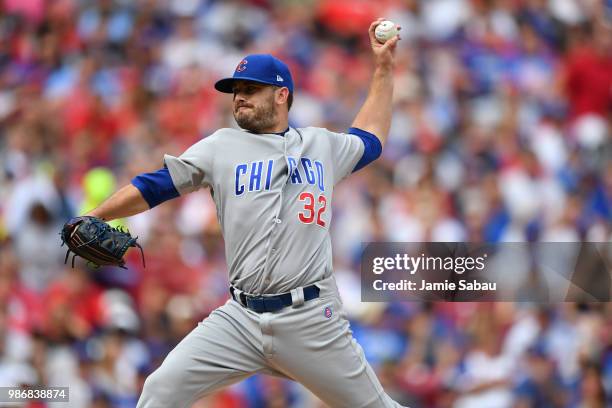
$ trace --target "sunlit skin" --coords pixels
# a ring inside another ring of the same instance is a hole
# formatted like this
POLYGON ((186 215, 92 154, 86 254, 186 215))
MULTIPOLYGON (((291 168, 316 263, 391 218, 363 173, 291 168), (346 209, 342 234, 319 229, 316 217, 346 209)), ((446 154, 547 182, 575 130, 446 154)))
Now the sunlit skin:
POLYGON ((288 112, 287 101, 289 94, 288 88, 262 84, 250 81, 238 80, 233 84, 233 114, 236 121, 241 128, 256 133, 275 133, 282 132, 288 128, 288 112))

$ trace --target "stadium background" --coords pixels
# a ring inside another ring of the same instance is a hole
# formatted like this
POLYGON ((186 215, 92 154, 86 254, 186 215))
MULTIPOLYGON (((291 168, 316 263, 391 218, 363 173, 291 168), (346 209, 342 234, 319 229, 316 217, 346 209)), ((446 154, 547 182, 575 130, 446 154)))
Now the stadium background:
MULTIPOLYGON (((270 51, 290 64, 298 89, 291 115, 292 126, 321 126, 340 131, 348 127, 366 93, 371 65, 366 33, 370 21, 381 15, 404 26, 397 54, 395 105, 392 130, 382 158, 340 185, 335 194, 333 232, 336 273, 354 331, 389 394, 410 407, 567 407, 594 408, 612 405, 612 304, 440 303, 360 304, 359 299, 359 249, 365 241, 609 241, 612 237, 612 150, 611 144, 612 72, 612 2, 592 0, 399 0, 372 1, 37 0, 3 0, 0 15, 0 385, 23 384, 70 385, 71 407, 133 407, 144 379, 193 325, 228 297, 222 239, 208 192, 198 192, 124 221, 144 245, 148 266, 143 270, 137 251, 131 251, 128 270, 71 268, 64 266, 58 233, 65 219, 87 210, 138 173, 160 168, 163 153, 176 154, 219 127, 234 126, 228 97, 214 92, 212 82, 232 71, 244 54, 270 51)), ((257 376, 198 403, 210 407, 316 407, 318 403, 296 383, 257 376)))

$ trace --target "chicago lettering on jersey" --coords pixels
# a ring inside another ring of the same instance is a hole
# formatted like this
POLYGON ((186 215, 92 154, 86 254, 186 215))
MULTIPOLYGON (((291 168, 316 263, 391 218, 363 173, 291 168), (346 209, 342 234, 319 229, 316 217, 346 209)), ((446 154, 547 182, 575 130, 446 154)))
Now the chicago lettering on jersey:
MULTIPOLYGON (((272 176, 274 165, 274 160, 262 161, 247 163, 241 163, 235 166, 235 195, 240 196, 248 192, 253 192, 265 190, 269 190, 272 182, 272 176)), ((319 161, 304 157, 298 159, 288 155, 287 160, 289 168, 290 180, 291 184, 305 184, 316 185, 320 191, 325 191, 324 182, 324 165, 319 161)))
POLYGON ((304 157, 300 158, 298 164, 298 159, 288 155, 287 159, 289 167, 289 171, 291 175, 290 180, 291 184, 307 184, 316 185, 320 191, 325 191, 324 182, 324 168, 322 163, 317 160, 312 161, 310 158, 304 157))
POLYGON ((241 163, 236 166, 235 171, 235 196, 242 196, 246 191, 250 192, 270 189, 273 169, 274 164, 274 160, 265 161, 256 161, 248 164, 246 163, 241 163))

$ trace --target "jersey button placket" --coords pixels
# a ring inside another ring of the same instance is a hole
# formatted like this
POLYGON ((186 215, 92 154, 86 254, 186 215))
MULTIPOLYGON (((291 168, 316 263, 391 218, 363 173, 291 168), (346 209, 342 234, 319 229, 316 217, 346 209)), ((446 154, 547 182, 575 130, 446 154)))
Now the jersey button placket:
MULTIPOLYGON (((272 230, 270 235, 268 238, 268 245, 270 245, 273 236, 278 232, 276 227, 281 225, 282 221, 279 217, 283 204, 283 191, 286 184, 288 180, 289 175, 288 172, 286 177, 283 184, 280 187, 278 195, 278 206, 277 211, 275 215, 272 220, 273 224, 272 230)), ((270 255, 275 255, 277 248, 270 248, 269 252, 266 254, 266 258, 264 266, 264 272, 265 278, 263 282, 264 285, 268 285, 270 282, 269 274, 270 276, 269 265, 270 255)), ((283 143, 284 145, 283 151, 285 163, 287 163, 287 139, 290 133, 289 131, 284 137, 283 143)), ((265 289, 262 286, 261 290, 265 289)), ((287 171, 289 172, 289 167, 287 171)))

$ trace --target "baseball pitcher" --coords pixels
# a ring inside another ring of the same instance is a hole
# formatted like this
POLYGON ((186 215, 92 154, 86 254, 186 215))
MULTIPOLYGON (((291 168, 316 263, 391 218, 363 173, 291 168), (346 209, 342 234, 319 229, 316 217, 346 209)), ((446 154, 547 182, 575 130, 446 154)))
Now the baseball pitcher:
MULTIPOLYGON (((290 71, 284 63, 270 55, 249 55, 238 64, 232 77, 220 80, 214 85, 218 91, 233 95, 233 114, 241 129, 220 129, 192 146, 178 157, 165 155, 163 169, 140 175, 87 215, 108 221, 137 214, 168 200, 205 187, 210 188, 225 241, 231 298, 203 321, 170 352, 160 367, 147 378, 137 407, 146 408, 188 407, 199 398, 259 372, 299 381, 330 407, 399 407, 385 392, 351 333, 334 280, 329 230, 334 185, 379 157, 391 125, 394 57, 399 35, 382 44, 375 39, 375 30, 381 19, 370 24, 369 35, 375 66, 367 98, 347 132, 336 133, 320 128, 292 128, 288 126, 288 113, 292 103, 294 88, 290 71)), ((125 249, 134 242, 127 240, 120 247, 125 249)), ((90 231, 100 230, 94 223, 90 231)))

